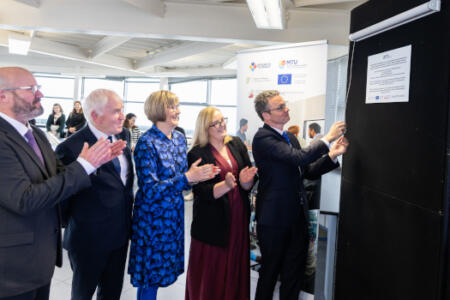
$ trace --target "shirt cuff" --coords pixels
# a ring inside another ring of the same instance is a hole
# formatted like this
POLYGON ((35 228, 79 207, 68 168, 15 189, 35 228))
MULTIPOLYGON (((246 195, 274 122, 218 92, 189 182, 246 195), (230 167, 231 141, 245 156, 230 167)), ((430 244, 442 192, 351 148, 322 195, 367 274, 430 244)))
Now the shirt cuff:
POLYGON ((330 144, 325 138, 321 138, 321 142, 322 140, 328 148, 330 148, 330 144))
POLYGON ((96 169, 93 165, 86 160, 80 157, 78 157, 77 160, 82 166, 85 171, 86 171, 87 175, 89 175, 93 173, 96 169))

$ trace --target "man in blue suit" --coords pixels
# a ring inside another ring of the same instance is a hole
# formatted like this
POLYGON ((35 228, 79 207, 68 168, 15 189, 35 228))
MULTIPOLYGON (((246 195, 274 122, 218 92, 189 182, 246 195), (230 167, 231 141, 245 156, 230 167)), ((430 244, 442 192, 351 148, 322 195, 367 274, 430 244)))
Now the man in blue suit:
POLYGON ((344 122, 336 122, 325 137, 305 149, 301 149, 298 140, 291 133, 282 131, 284 126, 290 119, 289 111, 284 100, 276 90, 261 92, 255 99, 255 109, 259 116, 264 122, 264 126, 258 130, 253 140, 253 156, 258 169, 259 181, 256 204, 257 233, 262 259, 255 300, 272 300, 274 288, 279 274, 281 279, 280 294, 280 300, 298 300, 299 294, 302 287, 308 247, 308 210, 305 192, 303 184, 303 178, 313 179, 339 166, 336 158, 346 152, 348 141, 342 136, 345 131, 346 126, 344 122), (330 147, 330 143, 340 138, 337 142, 330 147))
MULTIPOLYGON (((133 200, 133 171, 130 148, 126 147, 118 158, 102 166, 90 176, 92 186, 81 191, 72 197, 62 211, 68 224, 64 234, 63 246, 68 252, 73 272, 72 289, 72 300, 91 300, 97 287, 97 299, 112 300, 119 300, 121 294, 131 222, 131 216, 133 200)), ((124 120, 123 103, 119 96, 114 92, 109 90, 100 89, 92 92, 86 99, 83 106, 89 125, 79 131, 58 146, 56 152, 61 161, 65 164, 70 164, 76 157, 80 151, 83 143, 93 144, 100 138, 126 141, 128 131, 123 129, 122 125, 124 120)))
POLYGON ((60 205, 69 197, 81 190, 91 187, 89 174, 102 164, 106 163, 121 153, 125 143, 117 142, 112 145, 106 140, 101 140, 90 147, 86 144, 80 146, 80 150, 71 163, 65 166, 58 160, 43 132, 38 128, 29 124, 29 121, 43 113, 41 102, 43 95, 33 75, 27 70, 16 67, 0 67, 0 300, 48 300, 51 280, 55 265, 62 266, 61 231, 61 214, 60 205))

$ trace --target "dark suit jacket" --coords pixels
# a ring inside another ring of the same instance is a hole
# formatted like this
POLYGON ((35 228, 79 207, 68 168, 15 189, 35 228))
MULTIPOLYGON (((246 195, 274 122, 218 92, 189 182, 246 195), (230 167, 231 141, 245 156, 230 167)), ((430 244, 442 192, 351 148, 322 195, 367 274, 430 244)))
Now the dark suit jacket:
POLYGON ((258 169, 259 181, 256 205, 256 216, 258 224, 282 228, 288 227, 298 220, 303 212, 307 221, 307 204, 305 192, 303 184, 303 178, 314 179, 327 172, 339 166, 334 163, 327 154, 329 150, 323 141, 319 141, 304 149, 301 148, 297 139, 290 132, 288 135, 292 146, 290 146, 282 136, 272 128, 266 124, 258 130, 253 140, 253 156, 258 169))
MULTIPOLYGON (((67 227, 64 233, 63 246, 66 250, 73 251, 91 249, 95 249, 100 251, 117 249, 127 243, 130 235, 131 225, 131 216, 133 200, 133 168, 130 149, 126 147, 123 151, 128 163, 128 175, 126 185, 123 184, 118 173, 115 169, 113 163, 109 162, 103 165, 90 175, 92 186, 79 192, 68 200, 67 206, 63 207, 64 217, 67 222, 67 227)), ((85 141, 91 146, 98 141, 87 125, 65 141, 59 144, 56 150, 57 155, 64 164, 70 164, 80 153, 85 141)), ((115 138, 126 140, 126 129, 115 138)))
POLYGON ((83 168, 78 162, 74 162, 64 167, 57 159, 43 132, 32 125, 35 138, 40 148, 45 161, 45 167, 27 142, 10 124, 0 117, 0 298, 16 295, 27 292, 49 283, 53 274, 55 264, 61 267, 62 259, 59 203, 79 190, 90 186, 90 180, 83 168))
MULTIPOLYGON (((213 189, 214 185, 221 181, 219 174, 212 179, 194 185, 193 190, 194 195, 193 218, 191 229, 191 235, 196 239, 205 243, 224 247, 227 246, 228 240, 230 213, 230 207, 227 194, 217 199, 213 198, 213 189)), ((239 171, 247 166, 252 167, 246 147, 239 138, 234 137, 227 145, 238 165, 239 171)), ((210 143, 203 147, 196 146, 189 151, 188 156, 188 161, 189 167, 199 158, 203 158, 199 165, 208 164, 217 164, 210 147, 210 143)), ((240 194, 248 213, 248 219, 250 211, 248 195, 249 192, 242 189, 239 184, 240 194)), ((242 229, 248 231, 248 227, 242 229)))

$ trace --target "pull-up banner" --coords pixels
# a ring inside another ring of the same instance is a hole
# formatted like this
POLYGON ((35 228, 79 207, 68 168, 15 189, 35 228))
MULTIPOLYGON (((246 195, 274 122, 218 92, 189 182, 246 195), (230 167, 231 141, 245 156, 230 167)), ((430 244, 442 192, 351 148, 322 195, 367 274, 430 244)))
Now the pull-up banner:
POLYGON ((248 120, 247 142, 251 146, 251 141, 258 128, 262 126, 262 122, 257 115, 254 108, 254 99, 262 90, 278 90, 283 98, 287 101, 290 112, 291 121, 286 125, 286 129, 291 125, 298 125, 300 129, 300 137, 308 132, 303 127, 313 121, 321 122, 324 118, 327 63, 327 41, 321 41, 313 42, 293 44, 284 46, 266 47, 238 52, 237 59, 238 67, 237 71, 238 89, 238 122, 242 117, 248 120))

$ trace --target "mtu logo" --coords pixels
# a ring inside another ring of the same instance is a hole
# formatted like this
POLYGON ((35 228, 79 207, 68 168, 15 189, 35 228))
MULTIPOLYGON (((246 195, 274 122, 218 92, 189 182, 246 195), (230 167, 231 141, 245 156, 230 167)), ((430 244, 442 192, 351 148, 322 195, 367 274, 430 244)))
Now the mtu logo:
POLYGON ((294 59, 290 59, 292 60, 283 60, 279 62, 279 68, 282 69, 286 67, 289 68, 291 66, 296 66, 298 64, 298 60, 294 59))

